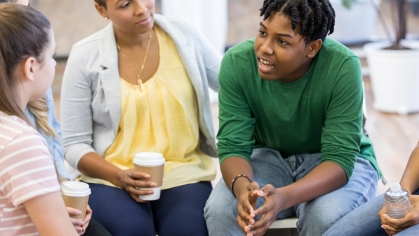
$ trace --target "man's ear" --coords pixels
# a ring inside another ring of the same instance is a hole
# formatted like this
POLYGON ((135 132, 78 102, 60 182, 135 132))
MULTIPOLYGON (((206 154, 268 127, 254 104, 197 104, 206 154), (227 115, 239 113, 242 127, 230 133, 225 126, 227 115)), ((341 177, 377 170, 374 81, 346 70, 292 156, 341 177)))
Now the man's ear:
POLYGON ((308 48, 307 57, 312 58, 316 55, 321 48, 322 46, 322 40, 320 39, 318 39, 313 41, 308 44, 308 48))
POLYGON ((23 80, 26 81, 26 80, 30 81, 34 81, 35 77, 34 74, 37 68, 36 67, 38 63, 35 57, 30 57, 26 59, 21 63, 20 69, 23 76, 23 80))
POLYGON ((95 3, 95 7, 97 11, 102 17, 107 18, 107 14, 106 9, 102 6, 95 2, 94 5, 95 3))

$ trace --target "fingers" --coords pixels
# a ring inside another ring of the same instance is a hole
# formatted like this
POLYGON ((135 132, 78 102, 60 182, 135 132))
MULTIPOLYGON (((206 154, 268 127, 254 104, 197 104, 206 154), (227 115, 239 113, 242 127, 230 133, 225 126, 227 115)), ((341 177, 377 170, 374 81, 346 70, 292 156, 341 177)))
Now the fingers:
POLYGON ((66 207, 67 211, 71 218, 72 217, 73 217, 81 215, 83 213, 79 210, 74 208, 68 207, 66 207))
POLYGON ((84 232, 83 228, 79 226, 80 227, 75 227, 75 229, 78 234, 79 235, 83 235, 84 233, 84 232))
POLYGON ((394 229, 394 228, 388 225, 382 225, 381 227, 385 230, 388 235, 394 235, 402 231, 400 230, 394 229))
POLYGON ((394 219, 390 217, 386 214, 383 214, 383 218, 385 219, 386 223, 386 225, 388 225, 397 230, 402 230, 414 225, 414 223, 410 221, 410 214, 406 215, 404 218, 398 219, 394 219))
POLYGON ((255 210, 251 216, 251 218, 255 218, 256 216, 260 216, 264 215, 274 208, 272 208, 272 206, 271 202, 269 202, 268 198, 274 194, 275 194, 276 188, 269 184, 265 186, 261 189, 261 190, 257 192, 258 196, 264 196, 265 198, 265 204, 255 210))
POLYGON ((89 222, 86 223, 86 224, 82 226, 82 233, 78 235, 83 235, 86 231, 87 227, 89 226, 89 222))
POLYGON ((130 193, 128 194, 137 202, 141 203, 145 203, 147 201, 140 199, 138 194, 134 194, 130 193))
POLYGON ((237 223, 240 228, 245 232, 245 229, 248 223, 241 218, 241 216, 237 216, 237 223))
POLYGON ((84 220, 83 218, 84 224, 88 224, 91 219, 92 215, 92 210, 86 209, 86 214, 84 220))
POLYGON ((250 210, 245 208, 240 204, 238 204, 238 218, 239 218, 243 221, 245 226, 248 224, 250 216, 250 210))
POLYGON ((126 188, 129 186, 145 188, 146 187, 155 187, 157 183, 145 181, 151 177, 147 174, 142 173, 128 170, 124 173, 124 177, 122 179, 122 185, 126 188))
POLYGON ((259 190, 259 186, 257 182, 251 182, 247 187, 248 191, 251 192, 256 191, 254 190, 259 190))
POLYGON ((265 186, 261 189, 260 194, 260 196, 265 196, 265 198, 270 196, 274 194, 276 190, 276 188, 270 184, 269 184, 265 186))

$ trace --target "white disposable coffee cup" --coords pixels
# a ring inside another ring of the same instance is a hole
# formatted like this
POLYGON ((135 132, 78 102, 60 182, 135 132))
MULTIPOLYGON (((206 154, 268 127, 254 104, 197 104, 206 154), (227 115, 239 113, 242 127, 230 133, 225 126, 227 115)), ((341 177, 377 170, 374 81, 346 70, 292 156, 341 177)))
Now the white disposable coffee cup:
POLYGON ((80 210, 83 214, 73 217, 74 218, 79 219, 83 219, 85 218, 88 201, 91 191, 88 184, 81 182, 71 181, 61 182, 61 190, 64 201, 66 206, 80 210))
POLYGON ((149 174, 151 178, 146 182, 152 182, 156 183, 156 187, 150 188, 137 188, 143 190, 153 190, 154 193, 149 195, 139 195, 140 199, 148 201, 154 200, 158 200, 160 197, 161 188, 163 180, 164 168, 165 158, 164 160, 163 154, 156 152, 142 152, 136 154, 134 158, 134 166, 135 170, 141 172, 149 174))

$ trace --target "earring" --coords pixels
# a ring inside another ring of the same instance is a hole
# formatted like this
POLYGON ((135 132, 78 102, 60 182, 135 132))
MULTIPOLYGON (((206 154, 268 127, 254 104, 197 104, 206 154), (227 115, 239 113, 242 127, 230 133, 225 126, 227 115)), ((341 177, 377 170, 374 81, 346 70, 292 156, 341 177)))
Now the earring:
POLYGON ((108 19, 106 16, 103 18, 107 20, 108 19))

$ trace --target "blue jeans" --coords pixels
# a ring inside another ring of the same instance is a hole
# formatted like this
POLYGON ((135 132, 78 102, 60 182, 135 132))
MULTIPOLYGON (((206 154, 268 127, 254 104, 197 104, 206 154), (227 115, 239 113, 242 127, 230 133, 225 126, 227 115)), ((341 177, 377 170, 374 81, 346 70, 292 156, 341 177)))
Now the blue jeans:
MULTIPOLYGON (((322 235, 328 228, 345 215, 375 196, 376 188, 378 180, 376 171, 372 165, 366 160, 361 158, 357 158, 354 171, 351 178, 346 185, 341 188, 310 201, 286 209, 278 213, 277 219, 287 218, 295 216, 298 216, 297 228, 300 235, 322 235)), ((284 159, 278 151, 266 148, 260 148, 253 151, 251 158, 251 165, 253 169, 254 176, 254 180, 262 187, 267 184, 271 184, 277 188, 288 185, 301 179, 314 168, 320 164, 321 154, 306 154, 294 155, 284 159)), ((205 207, 204 212, 210 236, 244 235, 244 233, 239 227, 236 222, 237 213, 237 201, 232 195, 222 178, 211 194, 205 207)), ((263 199, 259 198, 257 202, 257 207, 263 206, 263 199)))
MULTIPOLYGON (((346 236, 344 235, 350 236, 354 235, 361 236, 363 235, 368 236, 386 236, 387 234, 384 229, 381 228, 381 223, 379 218, 378 213, 384 205, 384 195, 382 194, 353 211, 341 219, 332 226, 325 234, 325 236, 336 236, 334 235, 346 236)), ((396 235, 400 236, 419 235, 419 225, 416 225, 404 230, 396 235)), ((419 195, 419 190, 417 190, 413 195, 419 195)))
POLYGON ((127 192, 121 189, 100 184, 89 184, 92 192, 89 198, 89 204, 93 211, 92 217, 104 226, 112 236, 154 236, 157 234, 160 236, 175 236, 196 235, 203 236, 208 235, 206 224, 203 214, 203 209, 206 201, 212 190, 212 186, 210 182, 200 182, 193 184, 189 184, 161 191, 161 195, 159 200, 142 203, 135 202, 127 192))

